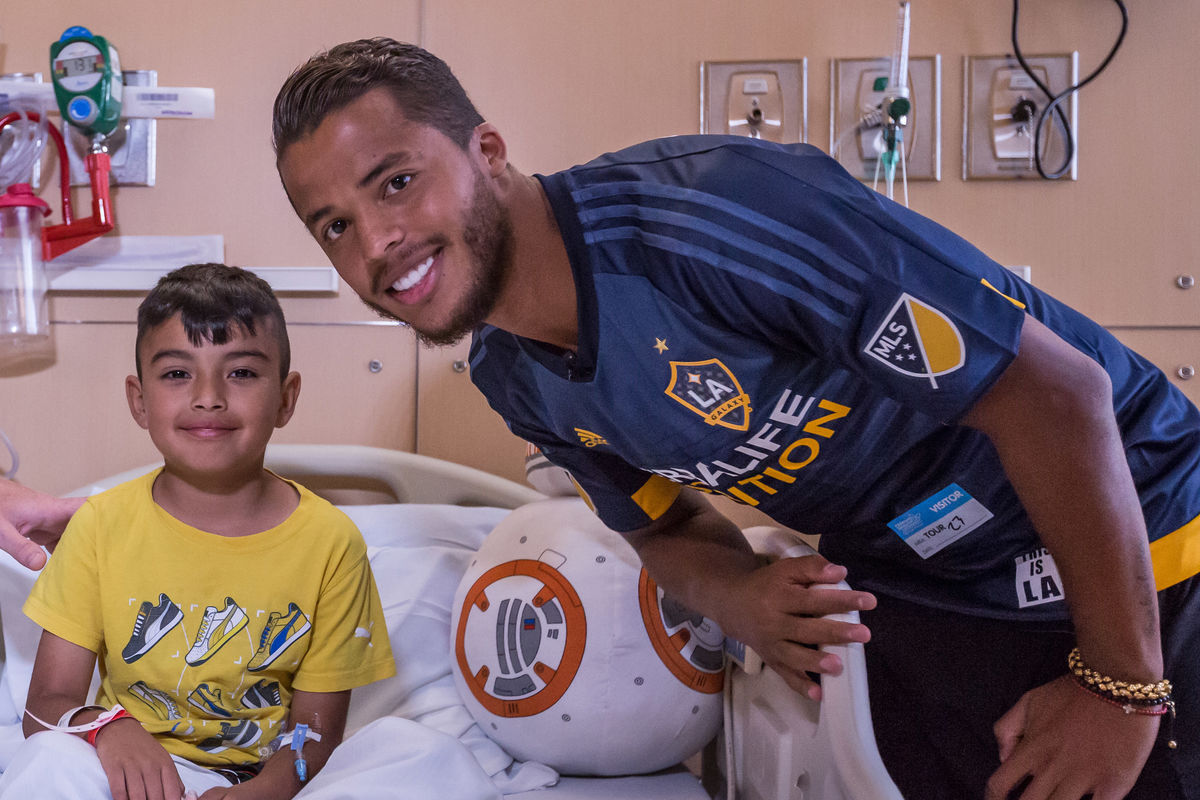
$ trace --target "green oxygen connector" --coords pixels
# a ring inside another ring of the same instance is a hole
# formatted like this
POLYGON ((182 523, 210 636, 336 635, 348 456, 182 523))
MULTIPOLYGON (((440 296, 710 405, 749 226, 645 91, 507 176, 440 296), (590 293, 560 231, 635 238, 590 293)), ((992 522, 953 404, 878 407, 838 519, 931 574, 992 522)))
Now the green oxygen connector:
POLYGON ((889 118, 898 122, 904 119, 911 110, 911 103, 909 99, 905 97, 898 97, 891 100, 885 104, 885 112, 889 118))

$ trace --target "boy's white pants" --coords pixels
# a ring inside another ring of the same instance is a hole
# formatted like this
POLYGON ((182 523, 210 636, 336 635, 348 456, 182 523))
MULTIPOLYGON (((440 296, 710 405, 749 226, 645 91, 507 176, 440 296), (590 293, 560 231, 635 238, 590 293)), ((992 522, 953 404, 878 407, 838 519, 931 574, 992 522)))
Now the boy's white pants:
MULTIPOLYGON (((498 790, 467 748, 455 738, 407 720, 385 717, 369 724, 337 747, 322 771, 297 795, 298 800, 371 800, 502 800, 498 790)), ((4 800, 111 800, 107 778, 93 747, 77 736, 44 730, 23 742, 0 779, 0 797, 4 800)), ((199 795, 209 788, 231 785, 224 777, 182 759, 174 759, 185 788, 199 795)))
MULTIPOLYGON (((108 779, 94 748, 77 735, 42 730, 26 740, 0 779, 0 798, 55 798, 59 800, 112 800, 108 779)), ((231 785, 229 781, 216 773, 180 758, 172 757, 185 788, 199 795, 209 788, 231 785)))

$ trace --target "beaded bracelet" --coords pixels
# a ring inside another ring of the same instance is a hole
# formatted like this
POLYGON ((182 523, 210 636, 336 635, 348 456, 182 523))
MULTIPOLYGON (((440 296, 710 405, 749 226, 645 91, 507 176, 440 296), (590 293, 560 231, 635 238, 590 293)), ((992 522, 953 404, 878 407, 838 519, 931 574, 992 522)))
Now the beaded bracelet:
POLYGON ((1172 734, 1175 715, 1175 705, 1172 695, 1172 683, 1165 679, 1152 684, 1129 683, 1103 675, 1085 666, 1077 646, 1068 655, 1068 666, 1079 687, 1098 699, 1120 708, 1127 714, 1133 713, 1149 716, 1168 716, 1168 748, 1177 749, 1177 743, 1172 734))
POLYGON ((1127 682, 1103 675, 1084 665, 1079 648, 1075 647, 1068 656, 1068 668, 1081 685, 1096 693, 1124 703, 1143 706, 1159 705, 1171 699, 1172 685, 1170 681, 1165 679, 1149 684, 1127 682))

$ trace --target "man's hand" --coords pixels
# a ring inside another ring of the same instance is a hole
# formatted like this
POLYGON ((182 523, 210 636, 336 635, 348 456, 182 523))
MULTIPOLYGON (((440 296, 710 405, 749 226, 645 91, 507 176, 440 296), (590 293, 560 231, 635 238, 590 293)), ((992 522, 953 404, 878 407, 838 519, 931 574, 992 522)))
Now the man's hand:
POLYGON ((683 491, 667 513, 646 527, 623 534, 636 550, 649 574, 668 595, 688 608, 717 622, 724 632, 750 647, 795 690, 819 701, 821 688, 805 673, 839 674, 843 665, 836 655, 822 653, 804 645, 842 644, 867 641, 870 634, 864 625, 816 618, 821 616, 875 608, 876 600, 870 593, 830 588, 846 577, 846 570, 817 555, 782 559, 763 566, 738 528, 696 492, 683 491))
POLYGON ((818 701, 821 696, 820 688, 806 673, 839 675, 843 666, 839 657, 804 645, 842 644, 868 641, 871 635, 865 625, 820 618, 825 615, 872 609, 876 604, 874 596, 866 592, 832 588, 828 584, 835 584, 846 576, 846 568, 830 563, 820 555, 786 558, 747 573, 732 590, 733 613, 723 615, 729 622, 726 632, 749 646, 796 691, 818 701))
POLYGON ((107 776, 114 800, 182 800, 184 788, 174 763, 165 749, 134 719, 124 718, 108 724, 99 731, 95 739, 96 751, 107 776))
POLYGON ((25 487, 11 481, 0 479, 0 548, 9 553, 28 569, 38 570, 45 564, 46 556, 39 545, 53 549, 70 518, 83 502, 84 498, 57 498, 25 487))
POLYGON ((1031 780, 1020 796, 1021 800, 1076 800, 1090 793, 1094 800, 1118 800, 1124 798, 1136 781, 1153 746, 1160 721, 1158 717, 1126 712, 1098 697, 1091 697, 1068 675, 1027 692, 994 726, 1002 764, 988 781, 986 800, 1002 800, 1029 775, 1031 780))

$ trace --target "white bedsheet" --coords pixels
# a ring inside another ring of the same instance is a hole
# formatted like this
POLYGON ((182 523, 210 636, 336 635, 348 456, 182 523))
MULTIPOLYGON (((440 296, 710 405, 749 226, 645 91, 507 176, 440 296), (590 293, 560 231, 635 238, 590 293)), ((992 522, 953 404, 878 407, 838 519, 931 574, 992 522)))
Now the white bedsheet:
MULTIPOLYGON (((494 783, 480 767, 469 749, 455 738, 412 721, 389 717, 367 724, 337 749, 323 770, 296 795, 304 800, 375 800, 500 800, 501 795, 494 783)), ((59 800, 105 800, 111 797, 108 780, 93 748, 77 737, 45 732, 27 741, 15 762, 0 777, 0 797, 7 799, 52 798, 59 800)), ((175 762, 184 787, 197 796, 209 789, 230 786, 226 778, 176 757, 175 762)))

